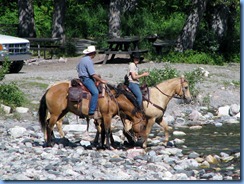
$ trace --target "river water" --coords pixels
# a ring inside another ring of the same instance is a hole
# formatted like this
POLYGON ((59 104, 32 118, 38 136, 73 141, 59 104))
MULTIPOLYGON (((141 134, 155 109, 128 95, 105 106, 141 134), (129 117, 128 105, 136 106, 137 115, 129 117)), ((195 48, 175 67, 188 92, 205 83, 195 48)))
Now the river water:
MULTIPOLYGON (((203 129, 193 130, 186 128, 177 128, 177 131, 182 131, 187 134, 183 136, 174 136, 172 133, 169 140, 173 140, 176 138, 180 139, 185 140, 184 145, 177 145, 175 146, 183 150, 182 152, 185 156, 192 152, 196 152, 202 156, 212 155, 216 155, 220 156, 221 151, 230 155, 233 153, 240 152, 241 146, 240 147, 241 139, 240 133, 241 131, 240 123, 236 124, 224 124, 220 128, 213 125, 206 125, 201 128, 203 129)), ((240 160, 236 160, 231 163, 222 163, 217 167, 220 167, 224 172, 228 166, 233 165, 235 171, 240 169, 240 160)), ((158 127, 152 129, 152 133, 156 136, 159 134, 161 134, 158 127)))
MULTIPOLYGON (((187 128, 181 130, 186 133, 186 136, 184 136, 186 148, 184 148, 184 152, 187 154, 190 152, 194 151, 200 154, 207 155, 211 154, 215 154, 219 155, 222 152, 229 154, 232 152, 237 150, 240 151, 240 124, 224 124, 223 126, 219 127, 217 127, 213 125, 207 125, 202 127, 204 128, 197 130, 191 130, 187 128)), ((174 139, 174 136, 171 138, 174 139)))

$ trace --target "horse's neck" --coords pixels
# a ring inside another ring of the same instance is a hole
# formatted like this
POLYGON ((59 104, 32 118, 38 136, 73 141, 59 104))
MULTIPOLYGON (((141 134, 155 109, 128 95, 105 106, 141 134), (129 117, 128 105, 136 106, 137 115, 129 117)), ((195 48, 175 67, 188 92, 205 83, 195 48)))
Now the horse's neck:
POLYGON ((118 97, 117 100, 121 111, 122 111, 127 115, 131 117, 133 117, 133 114, 132 113, 135 108, 135 107, 130 100, 125 97, 125 96, 122 95, 118 97))
POLYGON ((176 85, 175 82, 166 81, 164 82, 163 82, 157 85, 157 87, 160 91, 160 92, 169 97, 172 97, 175 93, 176 89, 175 88, 176 85))
POLYGON ((175 82, 167 81, 165 81, 157 85, 155 86, 157 87, 151 87, 150 90, 150 95, 151 100, 153 100, 155 104, 156 104, 162 107, 162 108, 166 108, 169 102, 173 97, 175 93, 175 82))

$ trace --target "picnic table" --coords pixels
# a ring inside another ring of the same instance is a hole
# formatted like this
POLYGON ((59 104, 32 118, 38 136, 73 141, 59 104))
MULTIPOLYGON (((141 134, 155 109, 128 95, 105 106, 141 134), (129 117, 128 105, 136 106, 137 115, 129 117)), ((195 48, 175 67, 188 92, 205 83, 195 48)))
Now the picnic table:
POLYGON ((125 37, 121 38, 114 38, 107 40, 108 45, 109 43, 109 48, 107 49, 105 49, 104 53, 106 54, 105 58, 103 62, 103 64, 107 64, 106 63, 109 57, 109 55, 113 55, 111 56, 111 60, 113 60, 116 54, 129 54, 132 58, 132 54, 136 52, 145 53, 149 51, 147 50, 140 50, 139 47, 139 41, 140 41, 139 37, 125 37))
POLYGON ((61 45, 60 46, 60 42, 61 38, 25 38, 28 39, 30 42, 30 50, 37 50, 38 54, 38 58, 42 57, 41 56, 41 55, 40 51, 43 50, 44 52, 44 59, 52 59, 53 53, 53 52, 55 49, 59 49, 61 45), (50 51, 51 53, 51 54, 50 58, 47 58, 46 55, 46 51, 50 51))
POLYGON ((172 47, 173 47, 176 41, 174 40, 161 40, 157 39, 153 44, 154 48, 155 46, 156 52, 158 55, 162 55, 163 51, 162 53, 163 50, 166 51, 170 49, 172 47))

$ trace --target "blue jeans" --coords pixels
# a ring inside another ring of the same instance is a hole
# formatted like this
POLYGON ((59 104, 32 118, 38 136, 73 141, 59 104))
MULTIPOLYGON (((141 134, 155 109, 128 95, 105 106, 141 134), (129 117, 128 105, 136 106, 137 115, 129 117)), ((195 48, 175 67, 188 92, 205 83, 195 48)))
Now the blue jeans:
POLYGON ((136 98, 136 100, 140 108, 142 107, 142 95, 139 84, 130 82, 128 88, 129 86, 129 88, 135 96, 136 98))
POLYGON ((87 88, 90 92, 92 96, 91 97, 89 112, 89 116, 91 114, 94 114, 95 111, 97 106, 98 99, 99 93, 97 87, 96 87, 93 79, 85 77, 82 81, 83 83, 87 88))

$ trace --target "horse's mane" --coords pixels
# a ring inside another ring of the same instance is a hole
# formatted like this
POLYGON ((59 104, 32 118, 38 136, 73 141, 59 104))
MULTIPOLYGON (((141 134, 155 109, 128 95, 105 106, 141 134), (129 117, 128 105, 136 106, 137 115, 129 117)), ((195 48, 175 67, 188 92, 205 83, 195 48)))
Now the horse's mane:
POLYGON ((108 88, 111 90, 115 90, 116 91, 117 90, 116 86, 111 84, 107 83, 108 88))
POLYGON ((134 106, 135 108, 133 112, 134 113, 139 112, 143 112, 141 108, 138 104, 135 97, 134 97, 132 93, 128 91, 124 88, 124 84, 121 83, 117 85, 117 94, 120 95, 118 94, 123 94, 134 106))

